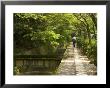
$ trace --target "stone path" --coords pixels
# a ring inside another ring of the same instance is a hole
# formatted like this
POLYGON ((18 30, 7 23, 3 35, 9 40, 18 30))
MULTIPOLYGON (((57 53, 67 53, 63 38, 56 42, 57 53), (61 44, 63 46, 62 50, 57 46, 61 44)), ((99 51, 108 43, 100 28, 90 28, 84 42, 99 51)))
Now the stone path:
POLYGON ((59 67, 56 72, 57 75, 96 75, 97 71, 96 66, 93 64, 88 63, 90 62, 88 58, 86 57, 88 56, 82 56, 78 48, 73 48, 72 44, 71 42, 70 47, 69 45, 65 53, 69 54, 68 55, 66 59, 62 59, 61 63, 60 63, 59 67))

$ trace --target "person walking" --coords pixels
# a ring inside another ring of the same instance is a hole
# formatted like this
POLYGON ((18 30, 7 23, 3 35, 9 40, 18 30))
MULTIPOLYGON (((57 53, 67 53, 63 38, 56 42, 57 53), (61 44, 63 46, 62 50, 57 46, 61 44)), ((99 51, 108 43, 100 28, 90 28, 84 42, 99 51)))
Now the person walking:
POLYGON ((74 37, 76 36, 72 37, 73 47, 76 47, 76 37, 74 37))

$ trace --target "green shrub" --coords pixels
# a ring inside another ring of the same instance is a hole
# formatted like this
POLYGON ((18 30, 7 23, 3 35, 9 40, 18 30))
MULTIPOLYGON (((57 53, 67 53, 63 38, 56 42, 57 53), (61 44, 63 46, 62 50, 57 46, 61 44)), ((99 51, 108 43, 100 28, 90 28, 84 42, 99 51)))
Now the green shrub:
POLYGON ((81 49, 83 54, 87 55, 88 57, 91 61, 91 63, 94 63, 94 65, 97 65, 97 46, 96 42, 98 42, 94 39, 91 39, 91 43, 89 45, 89 39, 85 39, 81 37, 77 38, 77 47, 81 49))

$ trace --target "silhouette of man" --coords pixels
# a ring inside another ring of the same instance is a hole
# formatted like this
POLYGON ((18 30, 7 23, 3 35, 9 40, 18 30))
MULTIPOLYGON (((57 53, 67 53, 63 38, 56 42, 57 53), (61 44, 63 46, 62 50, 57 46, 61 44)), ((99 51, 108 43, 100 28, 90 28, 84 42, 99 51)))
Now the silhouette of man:
POLYGON ((76 44, 76 38, 75 35, 72 39, 73 45, 74 48, 76 44))

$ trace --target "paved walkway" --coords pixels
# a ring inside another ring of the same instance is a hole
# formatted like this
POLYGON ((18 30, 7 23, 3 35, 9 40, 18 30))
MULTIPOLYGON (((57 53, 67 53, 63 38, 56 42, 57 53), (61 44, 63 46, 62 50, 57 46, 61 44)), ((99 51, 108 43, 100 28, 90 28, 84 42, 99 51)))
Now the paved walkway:
POLYGON ((73 48, 72 44, 71 42, 70 47, 69 45, 65 53, 67 53, 67 55, 68 55, 66 59, 62 59, 61 63, 60 63, 59 67, 56 72, 57 75, 96 75, 97 71, 96 73, 96 66, 93 64, 88 63, 90 62, 88 58, 86 57, 88 56, 82 56, 78 48, 73 48))

